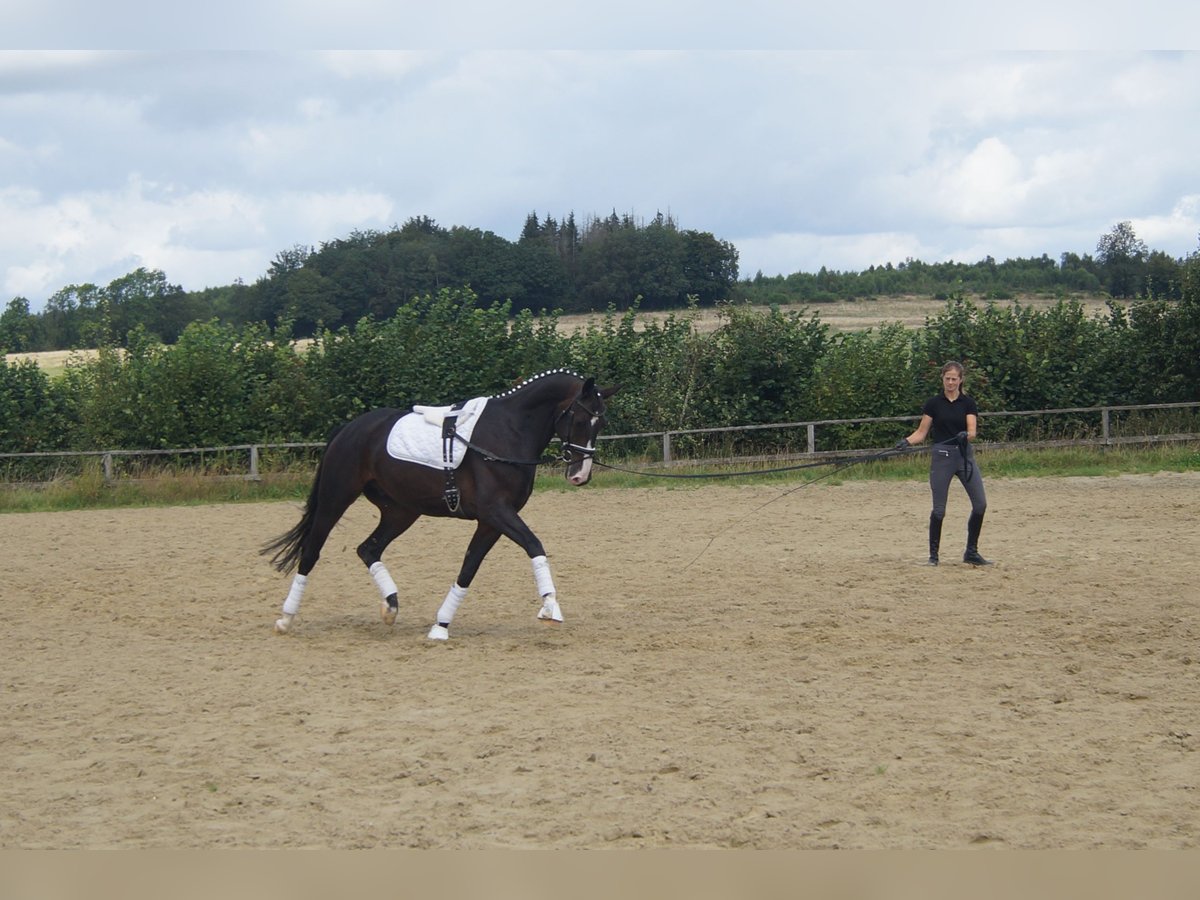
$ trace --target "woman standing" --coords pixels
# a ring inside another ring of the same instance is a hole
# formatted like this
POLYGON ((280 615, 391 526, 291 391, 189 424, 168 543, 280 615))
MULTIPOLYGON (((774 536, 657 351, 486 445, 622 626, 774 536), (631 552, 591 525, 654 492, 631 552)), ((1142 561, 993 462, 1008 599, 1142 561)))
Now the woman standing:
POLYGON ((965 487, 972 506, 967 529, 967 543, 963 558, 965 563, 976 566, 991 565, 978 552, 978 542, 987 505, 982 476, 975 464, 974 452, 970 442, 976 439, 978 412, 976 401, 962 391, 964 369, 960 363, 951 360, 941 367, 942 393, 927 400, 922 408, 922 417, 916 430, 898 442, 895 448, 904 449, 923 442, 932 433, 933 446, 929 480, 932 494, 932 510, 929 522, 929 565, 938 565, 941 533, 951 479, 956 476, 965 487))

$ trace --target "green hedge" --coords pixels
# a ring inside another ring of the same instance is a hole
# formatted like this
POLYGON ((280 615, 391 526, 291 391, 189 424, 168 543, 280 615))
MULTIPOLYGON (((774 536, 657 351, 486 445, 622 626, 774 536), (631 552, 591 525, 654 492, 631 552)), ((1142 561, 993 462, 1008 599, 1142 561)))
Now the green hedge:
MULTIPOLYGON (((287 331, 196 322, 186 327, 175 345, 161 346, 140 330, 128 334, 127 349, 102 348, 94 360, 72 362, 61 377, 50 378, 30 362, 7 363, 0 370, 0 453, 40 450, 145 449, 324 439, 333 427, 372 407, 443 403, 501 391, 527 375, 563 365, 623 387, 610 407, 610 434, 831 419, 916 415, 924 399, 939 389, 940 363, 953 358, 967 365, 967 388, 985 412, 1200 400, 1200 290, 1193 258, 1182 301, 1111 305, 1105 315, 1088 316, 1077 302, 1065 300, 1044 311, 1019 306, 978 305, 956 295, 920 329, 891 324, 861 332, 836 333, 813 314, 726 307, 718 330, 701 333, 694 325, 694 306, 657 322, 616 310, 586 328, 564 334, 555 313, 511 315, 508 303, 481 307, 468 289, 446 290, 405 303, 390 319, 321 334, 312 345, 298 350, 287 331)), ((885 445, 906 428, 885 424, 822 430, 823 449, 885 445)), ((716 439, 725 450, 764 450, 796 436, 762 432, 716 439)), ((1000 419, 987 437, 1017 439, 1048 427, 1032 419, 1000 419)))

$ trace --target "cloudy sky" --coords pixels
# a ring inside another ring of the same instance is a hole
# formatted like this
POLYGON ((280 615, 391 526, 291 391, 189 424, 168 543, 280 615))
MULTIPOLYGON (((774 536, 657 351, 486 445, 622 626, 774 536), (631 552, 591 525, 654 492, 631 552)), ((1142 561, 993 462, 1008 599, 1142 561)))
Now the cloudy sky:
POLYGON ((911 257, 931 261, 1090 253, 1114 224, 1127 219, 1150 247, 1183 257, 1200 247, 1200 54, 1176 42, 1198 33, 1195 11, 1162 16, 1152 1, 1135 26, 1097 28, 1108 4, 1098 0, 1050 15, 1042 4, 1010 4, 1005 24, 980 16, 961 23, 950 35, 929 31, 939 4, 910 6, 902 23, 888 5, 849 0, 864 25, 823 18, 800 3, 770 18, 760 0, 748 0, 735 26, 721 20, 707 3, 624 3, 602 22, 520 17, 540 4, 451 3, 466 24, 456 31, 423 6, 398 2, 382 15, 367 0, 343 0, 337 22, 322 27, 316 3, 228 5, 226 15, 179 22, 159 41, 165 23, 144 16, 122 24, 88 2, 64 20, 65 0, 6 0, 12 26, 0 45, 0 305, 23 295, 35 310, 64 285, 107 282, 142 265, 191 290, 261 277, 278 252, 426 216, 516 239, 527 215, 670 214, 682 228, 708 231, 738 247, 742 277, 829 268, 855 270, 911 257), (319 49, 371 45, 378 34, 408 34, 416 50, 319 49), (258 9, 257 30, 238 31, 230 18, 258 9), (635 32, 617 26, 636 9, 650 10, 635 32), (255 33, 292 49, 267 51, 250 46, 255 33))

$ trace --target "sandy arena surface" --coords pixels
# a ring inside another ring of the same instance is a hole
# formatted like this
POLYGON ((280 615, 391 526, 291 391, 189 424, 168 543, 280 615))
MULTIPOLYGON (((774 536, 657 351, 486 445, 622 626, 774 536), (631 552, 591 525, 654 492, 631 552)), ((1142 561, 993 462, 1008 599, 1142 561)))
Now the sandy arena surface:
POLYGON ((961 488, 952 490, 941 568, 922 567, 928 499, 924 483, 817 483, 780 498, 789 485, 544 492, 533 497, 525 516, 546 543, 567 622, 559 627, 538 624, 530 563, 505 541, 487 559, 445 645, 424 638, 467 544, 469 524, 423 519, 384 556, 402 589, 401 619, 390 629, 379 622, 377 589, 352 551, 375 521, 362 500, 339 525, 312 577, 295 632, 279 637, 271 629, 288 584, 255 550, 298 518, 294 502, 0 516, 0 759, 0 847, 895 848, 1195 848, 1200 846, 1200 594, 1196 586, 1200 475, 1164 475, 989 481, 989 516, 981 549, 998 564, 978 571, 957 562, 968 507, 961 488))

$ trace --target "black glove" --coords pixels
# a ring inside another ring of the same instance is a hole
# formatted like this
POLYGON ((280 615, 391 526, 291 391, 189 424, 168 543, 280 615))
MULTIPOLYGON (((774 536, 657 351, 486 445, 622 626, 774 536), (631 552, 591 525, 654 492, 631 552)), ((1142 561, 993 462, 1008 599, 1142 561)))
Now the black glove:
POLYGON ((960 447, 965 448, 969 442, 968 432, 964 430, 959 432, 955 437, 955 441, 960 447))
POLYGON ((907 437, 901 439, 894 445, 893 449, 898 451, 907 449, 911 447, 911 445, 907 437))

